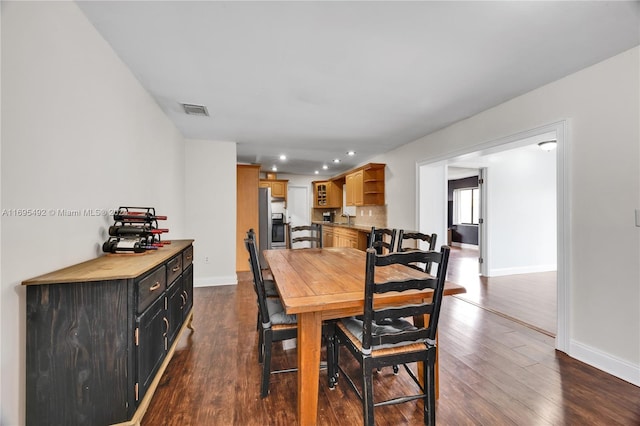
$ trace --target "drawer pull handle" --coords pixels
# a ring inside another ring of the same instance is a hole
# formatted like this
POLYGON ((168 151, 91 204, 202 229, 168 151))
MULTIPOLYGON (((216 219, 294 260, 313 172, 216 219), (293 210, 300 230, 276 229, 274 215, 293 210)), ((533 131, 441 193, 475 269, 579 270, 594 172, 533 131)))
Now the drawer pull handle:
POLYGON ((192 258, 191 254, 190 256, 189 254, 186 258, 187 260, 191 260, 192 258))
POLYGON ((177 272, 180 268, 180 266, 175 266, 177 267, 172 268, 172 272, 177 272))
POLYGON ((163 318, 163 322, 164 320, 166 327, 166 331, 162 334, 165 336, 166 336, 169 330, 169 320, 168 322, 167 318, 163 318))
POLYGON ((149 288, 150 293, 151 292, 157 290, 159 287, 160 289, 160 282, 158 281, 153 285, 149 288))
POLYGON ((183 310, 183 308, 186 304, 186 299, 184 293, 180 295, 182 300, 181 310, 182 308, 183 310))

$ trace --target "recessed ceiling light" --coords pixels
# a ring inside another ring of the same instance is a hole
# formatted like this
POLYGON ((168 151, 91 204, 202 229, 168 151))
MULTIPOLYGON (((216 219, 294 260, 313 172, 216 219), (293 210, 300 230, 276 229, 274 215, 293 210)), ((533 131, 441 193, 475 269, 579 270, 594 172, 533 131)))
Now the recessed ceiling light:
POLYGON ((327 170, 328 168, 329 167, 325 164, 322 166, 323 170, 327 170))
POLYGON ((337 158, 332 161, 335 163, 340 163, 340 159, 337 159, 337 158))
POLYGON ((276 170, 277 172, 277 166, 275 165, 273 165, 271 169, 271 170, 275 172, 276 170))
POLYGON ((284 160, 283 161, 287 159, 286 155, 282 154, 279 156, 280 160, 284 160))
POLYGON ((356 154, 355 151, 348 151, 347 154, 349 156, 354 156, 356 154))
POLYGON ((316 170, 315 169, 314 174, 319 174, 319 172, 320 171, 316 170))

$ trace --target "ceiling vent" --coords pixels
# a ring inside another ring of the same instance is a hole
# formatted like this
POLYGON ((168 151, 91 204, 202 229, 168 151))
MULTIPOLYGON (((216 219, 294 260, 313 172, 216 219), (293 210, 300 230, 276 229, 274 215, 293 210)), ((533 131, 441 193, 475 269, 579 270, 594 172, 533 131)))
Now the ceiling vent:
POLYGON ((207 116, 208 118, 209 114, 206 107, 201 105, 187 104, 182 104, 184 110, 187 115, 206 116, 207 116))

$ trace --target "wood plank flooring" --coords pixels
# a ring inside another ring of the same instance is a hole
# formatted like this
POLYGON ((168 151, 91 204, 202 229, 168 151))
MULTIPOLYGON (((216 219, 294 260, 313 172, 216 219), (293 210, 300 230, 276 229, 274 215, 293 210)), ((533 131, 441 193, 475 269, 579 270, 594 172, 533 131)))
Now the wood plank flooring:
MULTIPOLYGON (((553 347, 553 338, 454 297, 447 297, 444 302, 439 330, 440 362, 440 398, 437 403, 438 425, 640 425, 640 388, 556 352, 553 347)), ((184 334, 141 424, 147 426, 170 425, 296 425, 296 373, 272 375, 269 396, 262 400, 259 395, 260 369, 257 359, 257 342, 255 298, 249 276, 244 275, 238 285, 195 289, 193 332, 184 334)), ((328 390, 325 371, 321 371, 318 416, 318 425, 362 425, 362 409, 359 401, 343 378, 334 391, 328 390)), ((421 401, 397 406, 375 408, 376 424, 381 425, 416 425, 422 422, 421 401)), ((375 376, 374 393, 378 399, 413 386, 405 373, 394 376, 390 368, 375 376)), ((279 344, 274 347, 273 368, 296 365, 296 350, 283 351, 279 344)), ((343 350, 340 361, 353 373, 356 365, 343 350)))
POLYGON ((495 277, 482 277, 478 275, 478 254, 477 250, 452 247, 449 264, 447 277, 449 281, 465 286, 467 293, 455 296, 481 307, 535 329, 550 336, 555 337, 557 329, 557 286, 556 271, 548 272, 521 274, 495 277))

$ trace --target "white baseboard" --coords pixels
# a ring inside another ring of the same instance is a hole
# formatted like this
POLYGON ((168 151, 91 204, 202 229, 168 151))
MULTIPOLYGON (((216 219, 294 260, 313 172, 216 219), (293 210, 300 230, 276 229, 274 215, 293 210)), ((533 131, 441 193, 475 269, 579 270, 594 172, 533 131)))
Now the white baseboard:
POLYGON ((230 276, 224 277, 225 276, 211 277, 202 277, 194 279, 194 287, 207 287, 211 286, 232 285, 237 285, 238 281, 237 279, 237 275, 230 276))
POLYGON ((557 271, 557 265, 531 265, 533 266, 528 266, 505 268, 496 268, 490 269, 487 276, 492 277, 511 275, 545 272, 557 271))
POLYGON ((452 242, 450 246, 455 247, 463 248, 468 249, 473 249, 478 250, 478 245, 471 244, 465 243, 452 242))
POLYGON ((640 365, 635 365, 627 361, 615 357, 583 344, 575 341, 570 341, 569 355, 583 362, 637 386, 640 386, 640 365))

